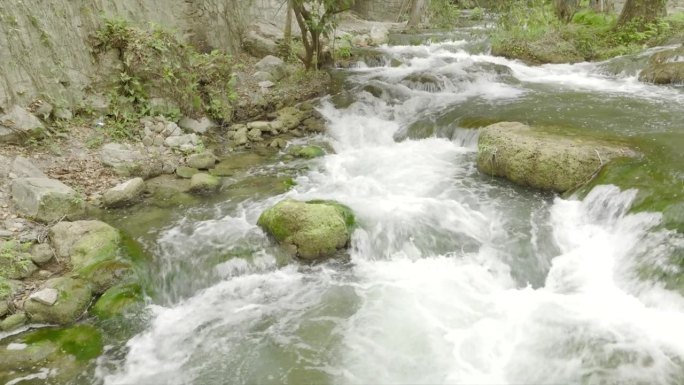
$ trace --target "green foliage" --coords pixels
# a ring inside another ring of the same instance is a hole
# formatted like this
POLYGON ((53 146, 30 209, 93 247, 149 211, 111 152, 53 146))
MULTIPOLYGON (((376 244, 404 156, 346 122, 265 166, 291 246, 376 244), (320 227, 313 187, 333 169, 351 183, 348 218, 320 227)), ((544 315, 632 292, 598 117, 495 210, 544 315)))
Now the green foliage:
POLYGON ((647 45, 653 45, 684 30, 684 15, 664 19, 656 22, 643 24, 639 19, 622 26, 617 25, 617 15, 597 13, 589 9, 584 9, 577 12, 569 24, 560 23, 554 15, 550 6, 544 0, 510 0, 505 8, 501 9, 502 15, 498 22, 498 27, 493 34, 493 51, 532 62, 551 62, 593 60, 603 60, 616 56, 637 52, 647 45))
POLYGON ((145 30, 133 27, 125 20, 117 18, 105 20, 101 28, 96 31, 93 43, 96 53, 103 53, 113 49, 117 51, 123 65, 123 70, 113 81, 113 86, 109 95, 111 108, 109 119, 121 123, 118 127, 109 123, 106 127, 113 127, 112 137, 128 137, 134 133, 128 128, 136 124, 140 116, 162 113, 197 117, 206 114, 217 120, 230 122, 233 112, 232 105, 236 97, 235 86, 236 79, 233 73, 233 59, 227 54, 217 51, 206 53, 197 52, 194 48, 180 41, 171 33, 155 25, 145 30), (170 101, 178 105, 178 111, 160 111, 150 101, 155 98, 170 101))
POLYGON ((470 19, 474 21, 479 21, 484 20, 485 14, 485 12, 484 8, 478 7, 477 7, 473 9, 472 10, 470 14, 470 19))
POLYGON ((430 24, 437 28, 453 28, 457 23, 460 16, 460 9, 448 0, 430 0, 429 5, 429 14, 430 24))

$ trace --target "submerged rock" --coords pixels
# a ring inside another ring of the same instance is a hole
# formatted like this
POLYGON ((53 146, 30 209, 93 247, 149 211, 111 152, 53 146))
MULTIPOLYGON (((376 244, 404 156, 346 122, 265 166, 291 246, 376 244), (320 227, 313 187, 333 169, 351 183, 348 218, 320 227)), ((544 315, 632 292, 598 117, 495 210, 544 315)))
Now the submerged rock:
POLYGON ((54 222, 65 218, 73 218, 82 214, 84 210, 84 202, 82 196, 68 186, 56 180, 45 178, 19 178, 12 181, 12 198, 19 212, 31 218, 44 223, 54 222))
POLYGON ((600 171, 603 166, 615 158, 637 156, 634 151, 624 146, 585 138, 581 139, 538 131, 518 122, 500 122, 481 129, 478 145, 478 168, 486 174, 503 177, 517 184, 551 191, 564 192, 575 189, 588 182, 600 171))
POLYGON ((189 155, 186 161, 187 166, 194 169, 209 169, 214 167, 218 160, 216 156, 210 151, 207 151, 202 153, 189 155))
POLYGON ((280 202, 262 213, 258 220, 258 225, 273 237, 293 255, 306 260, 315 260, 334 256, 336 252, 347 247, 355 224, 354 216, 350 209, 336 202, 328 201, 315 201, 303 202, 289 199, 280 202))
POLYGON ((107 319, 124 314, 128 310, 142 303, 143 299, 141 285, 134 283, 129 283, 115 286, 106 291, 97 301, 91 309, 92 313, 101 319, 107 319))
POLYGON ((662 51, 654 54, 649 60, 648 64, 639 75, 639 81, 649 82, 657 84, 677 84, 684 83, 684 47, 680 47, 672 50, 662 51))
POLYGON ((289 154, 295 157, 309 159, 325 156, 325 151, 321 147, 315 146, 296 146, 288 149, 288 154, 289 154))
POLYGON ((104 348, 101 333, 91 325, 78 325, 67 328, 44 328, 23 333, 3 340, 0 346, 0 383, 23 383, 29 378, 37 379, 37 383, 69 383, 86 369, 89 362, 102 354, 104 348), (35 377, 38 368, 40 369, 41 377, 35 377))

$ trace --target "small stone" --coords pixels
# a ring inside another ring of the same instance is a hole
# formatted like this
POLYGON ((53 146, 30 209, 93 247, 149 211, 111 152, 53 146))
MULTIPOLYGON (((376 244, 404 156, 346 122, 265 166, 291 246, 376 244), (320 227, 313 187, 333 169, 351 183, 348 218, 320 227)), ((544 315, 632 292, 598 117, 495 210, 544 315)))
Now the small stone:
POLYGON ((190 191, 198 193, 214 191, 218 190, 220 186, 220 179, 212 175, 204 173, 199 173, 192 176, 190 186, 190 191))
POLYGON ((187 117, 183 117, 179 122, 179 126, 183 129, 195 133, 202 134, 213 128, 218 127, 215 123, 209 119, 205 117, 203 117, 198 120, 187 117))
POLYGON ((153 145, 154 143, 154 141, 152 137, 150 136, 145 136, 142 140, 143 145, 147 147, 149 147, 153 145))
POLYGON ((199 170, 195 168, 185 166, 181 166, 176 169, 176 175, 181 178, 188 179, 192 178, 192 176, 200 172, 199 171, 199 170))
POLYGON ((52 277, 53 273, 47 270, 40 270, 36 273, 39 279, 47 279, 51 277, 52 277))
POLYGON ((165 139, 165 145, 172 148, 180 148, 189 145, 193 147, 202 142, 196 134, 186 134, 188 135, 172 136, 165 139))
POLYGON ((248 139, 253 142, 258 142, 263 140, 262 136, 262 132, 261 130, 257 128, 252 128, 247 134, 248 139))
POLYGON ((42 265, 50 261, 54 257, 54 253, 51 247, 47 244, 35 244, 31 249, 31 260, 37 265, 42 265))
POLYGON ((183 134, 181 127, 179 127, 176 123, 172 122, 168 122, 165 127, 165 128, 162 132, 162 133, 165 137, 174 136, 179 136, 183 134))
POLYGON ((281 138, 275 138, 269 145, 269 147, 274 148, 282 149, 286 147, 287 145, 287 141, 281 138))
POLYGON ((143 178, 134 178, 118 185, 108 190, 103 194, 103 198, 102 200, 105 207, 120 207, 134 203, 139 197, 145 189, 145 184, 143 178))
POLYGON ((3 320, 0 324, 0 330, 7 332, 12 331, 26 324, 27 320, 26 313, 20 312, 9 316, 3 320))
POLYGON ((160 135, 155 135, 153 139, 153 145, 156 146, 163 146, 165 142, 165 140, 164 136, 160 135))
POLYGON ((59 293, 57 289, 51 288, 46 288, 29 295, 29 299, 48 306, 51 306, 55 304, 58 298, 59 293))
POLYGON ((233 138, 234 143, 239 146, 247 144, 249 141, 247 127, 243 126, 235 132, 235 134, 233 138))
POLYGON ((186 163, 189 167, 196 169, 208 169, 213 168, 218 160, 215 155, 211 152, 207 151, 199 154, 192 154, 187 158, 186 163))
POLYGON ((54 108, 50 103, 43 101, 42 101, 39 106, 35 109, 34 113, 35 115, 40 117, 45 120, 49 118, 52 113, 54 108))
POLYGON ((264 71, 257 71, 253 76, 257 81, 264 82, 273 80, 273 76, 269 73, 264 71))
POLYGON ((257 84, 262 88, 266 89, 274 87, 275 85, 276 84, 269 80, 265 80, 267 81, 262 81, 257 84))
POLYGON ((247 124, 247 128, 250 129, 258 129, 262 131, 266 131, 270 130, 271 126, 270 127, 270 122, 264 121, 255 121, 247 124))

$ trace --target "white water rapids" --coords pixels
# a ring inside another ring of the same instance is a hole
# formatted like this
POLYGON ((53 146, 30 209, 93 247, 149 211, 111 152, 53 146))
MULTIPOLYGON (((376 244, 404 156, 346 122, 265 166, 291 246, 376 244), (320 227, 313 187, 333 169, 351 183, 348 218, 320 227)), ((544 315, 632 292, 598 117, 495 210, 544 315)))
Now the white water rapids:
POLYGON ((255 224, 260 212, 286 196, 298 199, 335 199, 353 208, 360 226, 354 235, 350 263, 280 266, 267 247, 249 260, 236 258, 215 267, 222 280, 182 299, 162 305, 150 305, 151 317, 146 329, 128 342, 126 355, 116 369, 97 370, 105 384, 647 384, 684 384, 684 299, 677 294, 639 276, 640 263, 663 264, 674 242, 681 242, 673 233, 655 229, 661 218, 655 213, 628 214, 637 191, 621 191, 613 186, 598 186, 583 201, 538 194, 480 174, 475 167, 476 135, 462 128, 449 134, 398 140, 411 124, 436 112, 476 105, 485 110, 501 108, 546 88, 598 93, 598 98, 624 97, 657 103, 682 99, 682 92, 638 83, 634 77, 600 75, 593 64, 532 67, 489 55, 467 53, 460 42, 411 47, 386 47, 384 51, 405 63, 399 67, 357 68, 347 79, 356 101, 346 108, 336 108, 331 100, 323 100, 319 111, 329 120, 327 137, 337 153, 318 160, 311 171, 299 177, 295 188, 284 195, 262 201, 247 200, 230 213, 209 221, 185 222, 164 231, 158 241, 165 252, 160 258, 203 258, 194 251, 207 244, 219 250, 245 239, 267 240, 255 224), (372 83, 383 91, 379 98, 359 88, 372 83), (415 73, 437 80, 426 83, 415 80, 415 73), (507 66, 504 72, 481 64, 507 66))

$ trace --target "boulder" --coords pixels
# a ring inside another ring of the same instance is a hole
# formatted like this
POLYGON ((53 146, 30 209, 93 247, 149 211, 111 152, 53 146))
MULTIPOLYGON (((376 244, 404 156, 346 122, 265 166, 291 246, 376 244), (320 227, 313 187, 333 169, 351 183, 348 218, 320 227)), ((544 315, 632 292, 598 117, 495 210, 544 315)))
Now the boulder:
POLYGON ((639 75, 639 81, 649 82, 657 84, 680 84, 684 83, 684 47, 680 47, 675 49, 659 52, 652 55, 646 67, 641 72, 639 75))
POLYGON ((145 183, 143 179, 138 177, 119 184, 116 186, 104 192, 102 199, 103 205, 110 208, 117 207, 121 207, 135 203, 138 200, 145 189, 145 183))
POLYGON ((235 133, 233 137, 233 141, 236 145, 240 146, 245 145, 249 142, 248 132, 248 128, 245 126, 241 126, 235 133))
POLYGON ((303 121, 311 116, 311 114, 294 107, 285 107, 277 112, 278 117, 277 120, 282 126, 282 131, 288 131, 297 128, 303 121))
POLYGON ((40 132, 44 127, 40 120, 26 110, 20 107, 15 105, 8 110, 6 114, 0 116, 0 143, 18 143, 40 132))
POLYGON ((12 331, 21 327, 25 325, 27 321, 27 317, 26 313, 22 312, 18 312, 7 317, 0 322, 0 330, 7 332, 12 331))
POLYGON ((184 130, 199 134, 203 134, 217 126, 213 121, 206 117, 199 118, 199 120, 187 117, 182 117, 178 124, 184 130))
POLYGON ((200 172, 199 171, 199 170, 195 168, 188 167, 182 166, 184 167, 178 167, 175 172, 177 176, 184 179, 188 179, 192 178, 192 176, 200 172))
POLYGON ((14 178, 47 178, 49 177, 45 174, 33 164, 33 162, 26 158, 19 156, 17 156, 12 163, 11 169, 11 173, 14 178))
POLYGON ((31 253, 31 260, 37 265, 43 265, 49 262, 54 256, 54 252, 51 247, 47 244, 36 244, 31 247, 30 255, 31 253))
POLYGON ((252 128, 252 129, 248 131, 247 136, 250 141, 254 142, 258 142, 263 141, 262 135, 262 131, 260 129, 256 128, 252 128))
POLYGON ((271 79, 263 79, 266 80, 270 80, 277 81, 285 78, 288 74, 287 70, 287 66, 283 60, 277 57, 271 55, 267 55, 254 66, 257 71, 269 73, 271 75, 271 79))
POLYGON ((289 149, 288 152, 291 155, 295 157, 309 159, 313 159, 313 158, 325 156, 325 151, 321 147, 315 146, 294 146, 289 149))
POLYGON ((188 167, 196 169, 209 169, 214 167, 218 160, 216 156, 210 151, 206 151, 198 154, 192 154, 186 159, 186 163, 188 167))
POLYGON ((149 169, 148 162, 145 155, 128 144, 112 143, 107 143, 102 148, 100 154, 102 162, 107 166, 112 167, 117 174, 123 176, 142 176, 149 177, 152 172, 146 172, 146 169, 149 169))
POLYGON ((289 199, 280 202, 262 213, 258 220, 258 225, 277 240, 291 254, 305 260, 315 260, 334 256, 338 251, 347 247, 355 224, 355 219, 350 209, 338 203, 330 201, 315 201, 303 202, 289 199))
POLYGON ((387 28, 381 25, 376 25, 371 28, 370 35, 370 44, 376 46, 386 44, 389 40, 389 32, 387 28))
POLYGON ((128 310, 141 304, 143 300, 142 289, 140 285, 135 283, 128 283, 115 286, 106 291, 97 301, 91 309, 92 313, 101 319, 107 319, 124 314, 128 310))
POLYGON ((19 212, 35 220, 45 223, 55 222, 64 218, 72 219, 80 215, 84 212, 84 202, 82 196, 72 189, 59 181, 47 178, 21 178, 13 180, 11 185, 12 199, 19 212))
POLYGON ((62 325, 73 323, 83 315, 90 303, 92 298, 92 292, 88 283, 82 280, 70 278, 62 277, 49 280, 45 283, 43 290, 53 289, 58 293, 57 300, 51 305, 46 304, 34 297, 25 302, 24 309, 33 323, 52 323, 62 325))
POLYGON ((198 173, 192 176, 190 184, 190 192, 200 193, 216 191, 220 188, 221 182, 219 178, 215 176, 205 173, 198 173))
POLYGON ((574 189, 591 180, 605 164, 616 158, 637 155, 634 151, 625 146, 605 142, 546 133, 517 122, 502 122, 491 125, 480 130, 477 164, 480 170, 489 175, 503 177, 517 184, 561 193, 574 189))
POLYGON ((90 283, 92 289, 97 293, 103 292, 124 278, 130 273, 130 263, 119 259, 119 249, 121 245, 121 237, 119 232, 114 228, 103 222, 97 221, 77 221, 75 222, 61 222, 51 228, 49 232, 49 237, 58 257, 70 259, 74 272, 90 283))

